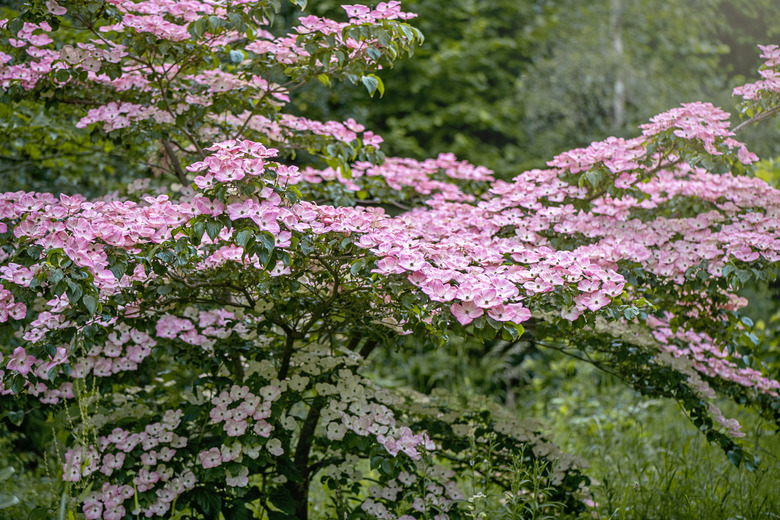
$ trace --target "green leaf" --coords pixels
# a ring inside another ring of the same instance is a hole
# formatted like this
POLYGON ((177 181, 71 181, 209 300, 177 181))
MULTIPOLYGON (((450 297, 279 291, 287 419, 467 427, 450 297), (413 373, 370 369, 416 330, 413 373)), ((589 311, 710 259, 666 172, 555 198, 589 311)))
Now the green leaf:
POLYGON ((25 414, 24 410, 18 410, 14 411, 8 411, 8 417, 12 424, 19 426, 22 422, 25 414))
POLYGON ((225 509, 223 513, 225 517, 225 520, 248 520, 248 510, 245 505, 244 501, 238 501, 233 503, 230 507, 225 509))
POLYGON ((249 239, 254 236, 254 231, 247 229, 239 231, 236 235, 236 243, 241 246, 245 248, 249 239))
POLYGON ((56 354, 56 348, 55 344, 47 343, 43 345, 43 347, 44 351, 48 354, 50 358, 53 358, 56 354))
POLYGON ((64 274, 62 270, 55 268, 50 271, 49 277, 49 281, 52 285, 56 285, 57 284, 64 278, 64 274))
POLYGON ((379 78, 372 74, 366 76, 362 76, 361 80, 363 84, 367 89, 371 97, 372 97, 377 90, 379 86, 379 78))
POLYGON ((217 221, 211 221, 206 224, 206 231, 208 235, 212 240, 216 238, 224 227, 223 224, 217 221))
POLYGON ((127 264, 123 262, 116 262, 115 264, 110 266, 109 269, 113 274, 117 280, 121 279, 124 275, 127 269, 127 264))
POLYGON ((278 511, 268 511, 268 520, 295 520, 294 515, 289 515, 285 513, 278 511))
POLYGON ((83 296, 82 302, 90 314, 94 315, 97 309, 98 305, 97 299, 93 296, 88 294, 83 296))
POLYGON ((269 252, 273 250, 275 246, 275 240, 273 234, 267 231, 264 231, 259 235, 260 241, 267 252, 269 252))
POLYGON ((278 488, 270 498, 270 503, 277 508, 288 515, 294 515, 296 510, 296 502, 290 493, 290 491, 285 488, 278 488))
POLYGON ((68 298, 71 303, 76 303, 80 300, 83 293, 82 287, 68 278, 65 278, 65 281, 69 288, 66 291, 68 298))
POLYGON ((590 183, 593 188, 597 187, 600 183, 602 179, 602 175, 600 171, 592 169, 586 172, 585 175, 586 180, 590 183))
POLYGON ((741 449, 735 449, 727 452, 727 457, 730 462, 735 466, 739 467, 739 466, 743 459, 743 453, 741 449))
POLYGON ((197 221, 193 226, 193 238, 197 240, 192 241, 195 245, 199 245, 203 235, 205 232, 205 223, 202 221, 197 221))
POLYGON ((55 77, 57 81, 61 82, 65 82, 69 80, 70 76, 69 72, 65 69, 58 69, 55 73, 55 77))
POLYGON ((17 36, 18 32, 23 28, 24 22, 20 17, 16 17, 8 23, 8 28, 12 35, 17 36))
POLYGON ((629 307, 625 309, 624 308, 623 314, 626 320, 631 320, 634 318, 639 315, 639 310, 635 307, 629 307))
POLYGON ((174 262, 176 258, 176 256, 172 251, 168 250, 158 251, 155 256, 165 263, 170 264, 174 262))
POLYGON ((361 258, 354 263, 353 263, 351 267, 350 266, 350 271, 353 276, 357 276, 360 271, 366 266, 366 260, 365 258, 361 258))
POLYGON ((37 507, 29 514, 28 520, 48 520, 53 516, 49 510, 45 508, 41 507, 37 507))
POLYGON ((218 518, 222 508, 222 502, 220 496, 209 488, 198 488, 195 493, 195 500, 197 504, 206 516, 210 518, 218 518))

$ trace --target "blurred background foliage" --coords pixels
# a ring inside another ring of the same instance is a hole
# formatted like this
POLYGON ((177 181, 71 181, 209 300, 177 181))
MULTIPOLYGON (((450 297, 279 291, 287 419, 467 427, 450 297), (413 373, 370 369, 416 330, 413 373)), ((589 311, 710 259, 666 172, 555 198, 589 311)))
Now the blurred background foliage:
MULTIPOLYGON (((320 85, 311 85, 293 101, 300 112, 328 119, 354 117, 387 138, 383 148, 389 156, 431 157, 440 152, 453 152, 461 158, 493 168, 504 179, 533 167, 542 167, 554 154, 610 136, 636 136, 637 126, 656 114, 685 102, 705 99, 733 112, 732 87, 755 75, 760 62, 756 44, 776 41, 780 33, 780 3, 773 0, 596 0, 585 2, 574 0, 406 0, 405 8, 420 15, 414 21, 427 38, 414 57, 380 73, 388 90, 382 99, 369 99, 362 89, 348 86, 327 90, 320 85)), ((767 136, 767 127, 749 132, 748 141, 760 156, 771 155, 777 132, 776 125, 767 136)), ((320 0, 309 5, 316 14, 338 16, 343 0, 320 0)))
MULTIPOLYGON (((735 113, 731 87, 754 79, 760 62, 755 44, 780 42, 780 1, 763 0, 405 0, 404 9, 420 14, 414 22, 427 38, 414 57, 380 73, 387 90, 383 98, 370 99, 363 88, 312 84, 295 93, 293 110, 312 119, 355 119, 386 138, 381 148, 390 156, 430 157, 445 151, 493 169, 504 179, 529 168, 542 167, 555 154, 613 135, 634 136, 637 126, 655 114, 685 102, 704 99, 735 113)), ((595 518, 670 519, 780 518, 780 440, 760 419, 723 402, 724 413, 738 414, 750 445, 764 463, 755 473, 733 467, 718 449, 710 447, 671 402, 643 399, 612 376, 557 352, 526 343, 489 342, 483 345, 454 338, 441 349, 425 352, 410 344, 395 352, 377 353, 374 374, 386 386, 410 385, 424 392, 440 387, 466 399, 476 393, 487 394, 519 414, 543 418, 562 448, 590 459, 595 518)), ((174 181, 139 158, 159 156, 148 144, 109 141, 74 125, 89 107, 50 102, 18 103, 0 91, 0 191, 31 190, 98 196, 125 190, 132 181, 151 178, 153 185, 166 186, 174 181)), ((20 504, 0 510, 0 518, 26 518, 37 502, 46 503, 60 492, 47 467, 33 467, 18 437, 30 434, 11 427, 0 431, 0 470, 13 467, 0 488, 11 482, 20 504)), ((777 287, 753 286, 743 290, 752 302, 748 310, 763 338, 761 357, 771 375, 780 379, 780 307, 777 287)), ((780 129, 776 123, 746 129, 740 136, 763 160, 754 173, 775 185, 780 185, 780 129)), ((343 0, 310 1, 309 12, 341 19, 343 0)), ((14 0, 0 0, 0 18, 13 16, 14 0)), ((59 35, 63 41, 79 37, 63 28, 59 35)), ((290 6, 281 20, 297 16, 290 6)))

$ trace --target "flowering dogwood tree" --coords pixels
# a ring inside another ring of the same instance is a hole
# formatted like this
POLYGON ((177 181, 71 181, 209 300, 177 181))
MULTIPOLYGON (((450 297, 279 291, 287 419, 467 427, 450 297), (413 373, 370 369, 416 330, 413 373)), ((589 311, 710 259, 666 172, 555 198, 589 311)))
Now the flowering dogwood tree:
MULTIPOLYGON (((345 6, 346 22, 301 15, 289 34, 274 25, 280 2, 183 0, 32 1, 16 19, 1 22, 0 82, 8 98, 84 107, 78 126, 121 146, 142 146, 154 171, 184 188, 145 194, 141 183, 124 198, 16 192, 0 195, 0 304, 2 411, 16 425, 38 414, 59 414, 68 420, 70 434, 55 441, 65 489, 62 504, 88 519, 164 518, 309 518, 313 486, 329 501, 317 506, 331 518, 462 519, 470 513, 459 479, 478 460, 491 459, 486 484, 523 494, 511 482, 516 465, 545 459, 546 498, 574 511, 582 506, 587 481, 576 458, 560 453, 535 421, 519 420, 486 403, 453 403, 445 396, 384 389, 361 370, 372 352, 408 339, 433 349, 451 334, 529 342, 570 353, 620 376, 644 394, 675 398, 708 440, 722 447, 734 464, 757 462, 739 446, 740 425, 715 407, 714 398, 726 395, 780 423, 780 383, 763 376, 750 355, 757 341, 735 291, 751 278, 771 279, 780 256, 780 193, 746 174, 756 158, 734 135, 725 112, 707 103, 691 103, 654 117, 634 140, 611 139, 557 156, 546 169, 523 172, 510 181, 497 181, 488 170, 445 155, 425 161, 382 157, 381 139, 355 121, 319 122, 283 112, 297 85, 310 81, 347 80, 381 94, 385 88, 375 72, 410 51, 422 38, 398 3, 345 6), (68 44, 53 40, 65 27, 75 35, 68 44)), ((780 108, 780 48, 768 45, 762 82, 737 89, 752 120, 766 118, 780 108)))

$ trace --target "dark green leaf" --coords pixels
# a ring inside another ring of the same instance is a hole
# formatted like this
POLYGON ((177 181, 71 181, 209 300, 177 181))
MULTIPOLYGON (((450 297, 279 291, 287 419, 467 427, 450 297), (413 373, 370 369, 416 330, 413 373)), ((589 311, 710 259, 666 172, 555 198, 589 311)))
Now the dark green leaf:
POLYGON ((24 22, 21 17, 16 17, 8 23, 8 28, 10 32, 13 36, 17 36, 18 32, 23 28, 24 22))
POLYGON ((289 515, 294 515, 296 511, 296 502, 287 488, 278 488, 270 498, 270 503, 283 512, 289 515))
POLYGON ((47 520, 54 517, 54 514, 49 510, 45 508, 41 507, 36 507, 30 514, 28 517, 28 520, 47 520))
POLYGON ((8 412, 8 417, 12 424, 19 426, 22 422, 25 414, 24 410, 17 410, 8 412))
POLYGON ((52 285, 56 285, 57 284, 63 279, 64 275, 63 271, 59 269, 55 268, 50 271, 49 277, 49 281, 52 285))
POLYGON ((221 512, 222 504, 221 497, 211 489, 207 488, 198 488, 194 494, 195 500, 197 504, 206 516, 210 518, 217 518, 221 512))
POLYGON ((248 520, 248 510, 245 505, 244 501, 237 501, 232 504, 229 508, 225 508, 223 512, 226 520, 248 520))
POLYGON ((224 227, 221 222, 215 221, 211 221, 206 224, 206 229, 208 236, 212 239, 216 239, 220 232, 224 227))
POLYGON ((94 314, 98 306, 97 299, 93 296, 88 294, 83 296, 82 302, 90 314, 94 314))
POLYGON ((124 275, 127 269, 127 265, 123 262, 116 262, 115 264, 109 267, 109 269, 117 280, 121 279, 124 275))
POLYGON ((239 231, 236 235, 236 243, 240 246, 245 247, 249 238, 254 236, 254 231, 247 229, 239 231))

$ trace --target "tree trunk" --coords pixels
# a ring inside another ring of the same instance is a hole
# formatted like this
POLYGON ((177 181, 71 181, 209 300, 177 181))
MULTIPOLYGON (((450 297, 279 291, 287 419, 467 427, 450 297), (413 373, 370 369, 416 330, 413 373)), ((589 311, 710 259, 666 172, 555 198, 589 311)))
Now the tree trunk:
POLYGON ((613 118, 612 125, 614 130, 620 131, 625 124, 625 105, 626 101, 625 86, 623 75, 625 69, 624 64, 625 59, 623 45, 623 21, 621 0, 611 0, 610 17, 610 25, 612 36, 612 48, 614 55, 614 72, 615 76, 613 88, 612 110, 613 114, 613 118))

